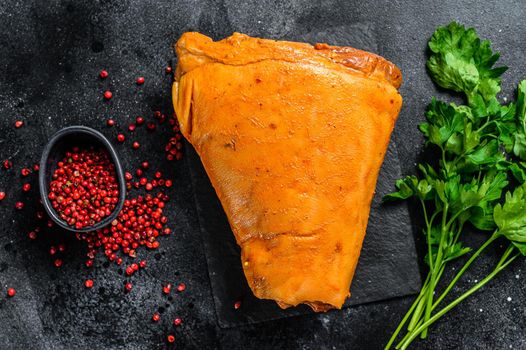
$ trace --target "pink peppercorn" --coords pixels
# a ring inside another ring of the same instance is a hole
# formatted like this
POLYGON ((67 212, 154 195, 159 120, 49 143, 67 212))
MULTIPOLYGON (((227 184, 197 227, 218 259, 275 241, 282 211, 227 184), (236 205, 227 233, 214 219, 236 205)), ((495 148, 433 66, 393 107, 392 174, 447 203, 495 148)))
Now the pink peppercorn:
POLYGON ((103 97, 107 100, 110 100, 113 96, 112 92, 108 90, 107 90, 103 93, 103 97))

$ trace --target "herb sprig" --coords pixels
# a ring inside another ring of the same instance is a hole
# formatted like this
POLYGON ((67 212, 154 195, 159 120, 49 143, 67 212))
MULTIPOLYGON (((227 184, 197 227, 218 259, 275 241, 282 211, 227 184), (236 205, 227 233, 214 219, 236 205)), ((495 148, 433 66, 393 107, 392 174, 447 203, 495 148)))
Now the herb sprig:
POLYGON ((437 85, 465 95, 466 105, 444 102, 433 98, 425 113, 426 121, 419 126, 426 142, 425 147, 438 154, 438 161, 431 164, 425 163, 419 164, 417 174, 396 181, 397 191, 385 196, 384 201, 394 201, 412 198, 421 204, 427 248, 425 259, 429 271, 419 294, 393 334, 385 349, 390 348, 407 323, 407 332, 395 348, 406 349, 416 337, 425 338, 431 325, 459 303, 482 287, 520 255, 526 255, 526 142, 526 80, 519 83, 516 103, 501 104, 496 97, 501 90, 501 76, 508 67, 494 67, 500 55, 491 51, 490 42, 480 40, 474 29, 452 22, 447 26, 438 28, 429 41, 430 55, 427 65, 430 76, 437 85), (472 263, 494 242, 500 239, 508 239, 508 247, 495 267, 486 277, 444 307, 441 303, 472 263), (471 225, 479 230, 488 232, 488 239, 475 251, 464 245, 463 238, 466 225, 471 225), (448 285, 439 293, 444 272, 450 262, 467 254, 472 254, 448 285))

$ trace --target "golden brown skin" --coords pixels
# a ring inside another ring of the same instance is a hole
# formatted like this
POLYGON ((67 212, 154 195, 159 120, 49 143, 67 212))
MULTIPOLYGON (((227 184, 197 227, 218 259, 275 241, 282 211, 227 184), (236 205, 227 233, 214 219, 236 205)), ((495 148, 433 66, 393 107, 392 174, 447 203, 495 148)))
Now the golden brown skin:
POLYGON ((282 308, 307 303, 316 311, 340 308, 349 294, 350 285, 359 257, 377 177, 402 100, 397 90, 401 82, 401 73, 395 65, 376 55, 348 47, 338 47, 258 39, 237 33, 216 43, 200 33, 184 33, 176 45, 178 64, 173 91, 174 106, 183 134, 196 149, 226 213, 236 239, 242 250, 242 264, 249 284, 256 297, 275 300, 282 308))

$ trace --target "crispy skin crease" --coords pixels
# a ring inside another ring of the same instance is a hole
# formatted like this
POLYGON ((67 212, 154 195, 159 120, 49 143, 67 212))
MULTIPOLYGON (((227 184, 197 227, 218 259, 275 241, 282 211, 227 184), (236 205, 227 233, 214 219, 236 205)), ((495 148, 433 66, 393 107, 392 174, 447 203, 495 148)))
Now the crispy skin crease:
POLYGON ((395 65, 376 55, 351 48, 257 39, 238 33, 218 42, 198 33, 185 33, 176 44, 178 63, 173 91, 173 103, 183 134, 197 151, 226 213, 236 239, 242 250, 242 264, 249 284, 256 297, 275 300, 282 308, 306 303, 316 311, 340 308, 349 294, 349 288, 358 261, 377 178, 402 101, 397 89, 401 83, 401 73, 395 65))

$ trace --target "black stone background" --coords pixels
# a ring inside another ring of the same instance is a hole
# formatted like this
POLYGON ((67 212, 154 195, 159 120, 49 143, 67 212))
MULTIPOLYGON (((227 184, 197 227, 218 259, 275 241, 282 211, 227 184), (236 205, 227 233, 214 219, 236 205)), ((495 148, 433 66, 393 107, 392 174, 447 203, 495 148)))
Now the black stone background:
MULTIPOLYGON (((0 170, 0 188, 9 194, 0 206, 0 289, 15 286, 19 294, 13 299, 0 298, 0 349, 153 349, 166 347, 165 336, 172 328, 170 321, 180 315, 186 323, 175 331, 177 348, 272 349, 380 349, 411 302, 411 297, 348 308, 340 312, 296 317, 226 329, 219 328, 217 324, 186 160, 168 165, 159 152, 170 136, 168 131, 158 131, 152 137, 143 128, 118 149, 127 167, 136 167, 144 158, 174 179, 176 184, 169 193, 173 199, 168 207, 175 236, 161 240, 159 254, 141 251, 151 266, 132 279, 136 288, 128 296, 122 293, 122 277, 114 265, 104 269, 101 259, 94 270, 84 268, 82 245, 57 230, 50 230, 35 242, 28 241, 27 232, 36 225, 33 210, 36 194, 36 178, 32 177, 33 190, 26 197, 21 191, 20 167, 36 162, 47 139, 57 130, 66 125, 83 124, 97 128, 112 138, 137 115, 151 116, 153 110, 171 111, 169 92, 170 78, 164 74, 164 68, 174 58, 171 45, 184 31, 197 30, 218 39, 237 31, 256 36, 293 40, 314 40, 320 35, 355 47, 373 50, 399 65, 404 74, 404 106, 394 134, 404 174, 412 173, 421 153, 422 140, 416 128, 431 97, 440 94, 425 73, 426 43, 436 26, 456 20, 477 28, 481 36, 493 40, 493 47, 503 53, 501 63, 511 67, 504 77, 502 98, 513 98, 516 85, 526 70, 523 54, 526 47, 525 5, 520 1, 448 1, 432 2, 402 1, 220 1, 3 1, 0 5, 0 159, 11 158, 16 166, 10 171, 0 170), (64 267, 56 271, 48 254, 51 241, 68 241, 64 267), (160 283, 186 281, 187 291, 169 301, 159 293, 160 283), (158 306, 163 307, 162 322, 155 324, 148 321, 158 306), (114 99, 105 103, 100 96, 106 87, 114 91, 114 99), (93 277, 96 284, 90 292, 82 287, 83 279, 93 277), (119 126, 111 130, 103 125, 109 115, 117 120, 119 126), (23 211, 15 212, 13 203, 21 198, 28 203, 23 211), (110 77, 103 82, 96 77, 101 68, 109 69, 110 77), (15 131, 13 124, 19 117, 26 121, 27 127, 15 131), (133 82, 139 74, 146 78, 145 86, 137 87, 133 82), (133 151, 130 146, 134 138, 142 143, 140 151, 133 151), (356 40, 356 31, 360 31, 367 40, 356 40)), ((491 349, 526 348, 523 273, 524 261, 519 261, 435 326, 428 340, 416 342, 414 348, 429 349, 491 349)), ((467 287, 495 262, 499 252, 491 250, 459 285, 460 289, 467 287)), ((479 235, 471 235, 468 241, 477 244, 484 238, 479 235)))

